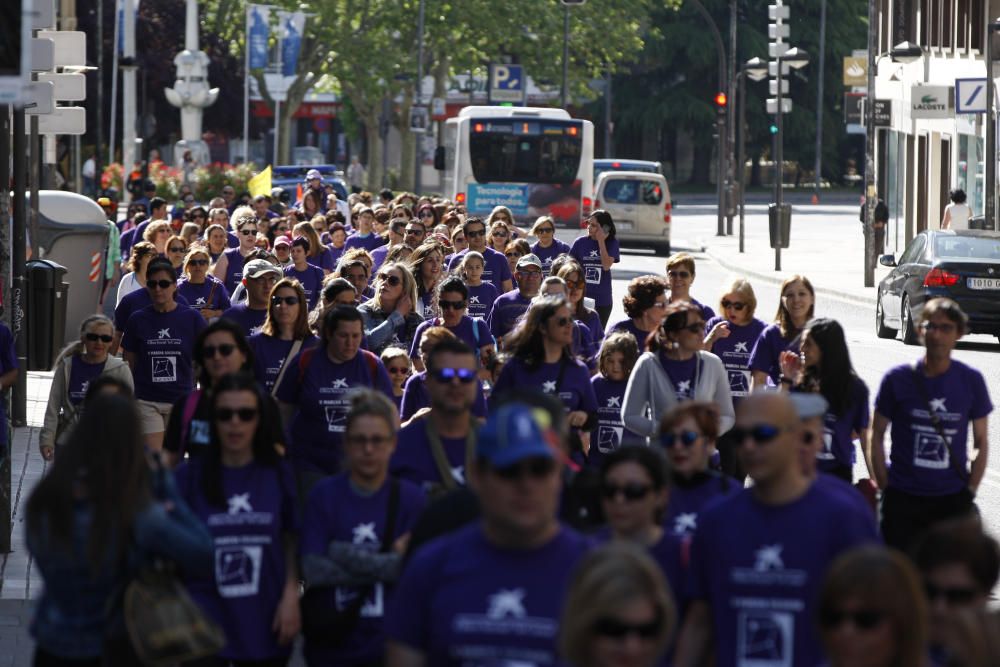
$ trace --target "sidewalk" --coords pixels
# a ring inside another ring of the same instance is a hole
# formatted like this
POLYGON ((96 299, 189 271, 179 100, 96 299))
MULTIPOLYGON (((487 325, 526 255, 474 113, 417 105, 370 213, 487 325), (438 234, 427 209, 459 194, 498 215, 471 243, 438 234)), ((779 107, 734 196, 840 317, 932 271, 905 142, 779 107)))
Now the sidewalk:
MULTIPOLYGON (((769 246, 767 204, 747 204, 745 219, 745 253, 739 253, 739 217, 734 218, 732 236, 718 237, 714 206, 696 204, 680 207, 674 216, 672 234, 678 240, 683 239, 701 248, 713 259, 726 269, 755 281, 764 281, 778 284, 788 277, 799 274, 807 276, 819 294, 824 294, 868 306, 875 304, 876 288, 863 287, 864 267, 864 240, 857 205, 808 204, 793 200, 790 247, 781 251, 781 271, 774 271, 774 251, 769 246)), ((875 286, 891 270, 877 264, 875 271, 875 286)), ((895 229, 890 223, 888 252, 892 252, 895 229)))

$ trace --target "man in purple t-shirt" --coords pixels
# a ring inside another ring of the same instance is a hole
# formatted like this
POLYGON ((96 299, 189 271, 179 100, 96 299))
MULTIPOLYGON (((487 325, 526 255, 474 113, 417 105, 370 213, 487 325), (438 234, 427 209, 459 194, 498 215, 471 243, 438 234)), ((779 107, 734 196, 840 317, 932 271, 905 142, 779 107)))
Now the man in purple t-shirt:
POLYGON ((557 637, 562 606, 573 568, 588 547, 585 538, 559 524, 557 516, 561 486, 560 468, 528 406, 509 403, 493 413, 478 435, 475 464, 470 475, 481 506, 482 519, 421 547, 405 568, 386 617, 387 665, 398 667, 446 667, 470 664, 557 664, 557 637))
POLYGON ((481 253, 485 260, 482 280, 491 282, 501 294, 513 289, 512 277, 508 261, 505 255, 487 246, 486 237, 486 225, 481 218, 473 216, 466 219, 462 228, 469 245, 468 248, 452 255, 449 261, 448 267, 450 271, 454 271, 468 251, 475 251, 481 253))
POLYGON ((488 324, 491 332, 496 339, 502 343, 502 339, 514 329, 530 304, 532 299, 539 293, 542 277, 542 263, 535 254, 527 254, 519 259, 515 268, 515 276, 518 287, 497 297, 490 312, 488 324))
POLYGON ((242 282, 247 292, 247 302, 234 305, 222 313, 221 317, 235 322, 243 328, 248 337, 259 333, 267 316, 270 293, 276 282, 283 277, 282 269, 264 259, 253 259, 244 266, 242 282))
POLYGON ((889 370, 883 378, 876 397, 871 439, 871 458, 878 486, 883 489, 882 532, 888 545, 904 550, 922 533, 939 521, 969 515, 974 511, 974 496, 985 473, 988 454, 988 416, 992 408, 986 384, 980 372, 951 357, 955 345, 966 332, 968 319, 956 302, 936 297, 925 304, 918 325, 926 350, 924 358, 914 364, 904 364, 889 370), (969 470, 967 444, 970 421, 972 425, 973 446, 978 452, 969 470), (885 432, 891 423, 891 466, 887 466, 884 447, 885 432))

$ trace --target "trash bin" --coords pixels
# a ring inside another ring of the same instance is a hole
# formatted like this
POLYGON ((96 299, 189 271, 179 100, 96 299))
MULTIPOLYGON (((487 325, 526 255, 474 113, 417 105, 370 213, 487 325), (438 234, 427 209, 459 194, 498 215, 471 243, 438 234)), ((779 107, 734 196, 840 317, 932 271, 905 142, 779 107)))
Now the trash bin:
POLYGON ((63 345, 69 285, 63 280, 68 270, 61 265, 49 260, 33 260, 26 263, 27 292, 27 318, 28 370, 50 370, 63 345))
MULTIPOLYGON (((781 206, 780 225, 780 239, 781 241, 780 248, 785 249, 789 248, 791 212, 791 205, 783 203, 781 206)), ((778 247, 779 229, 779 217, 778 206, 775 202, 768 205, 770 247, 773 249, 778 247)))

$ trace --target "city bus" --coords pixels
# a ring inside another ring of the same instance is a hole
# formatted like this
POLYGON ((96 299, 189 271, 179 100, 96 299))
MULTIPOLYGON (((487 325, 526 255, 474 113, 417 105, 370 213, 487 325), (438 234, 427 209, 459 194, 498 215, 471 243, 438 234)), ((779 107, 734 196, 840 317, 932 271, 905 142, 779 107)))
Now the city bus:
POLYGON ((509 207, 518 223, 528 225, 541 215, 551 215, 558 226, 579 228, 581 219, 589 215, 592 208, 593 171, 593 125, 590 121, 571 118, 566 110, 525 107, 469 106, 445 123, 443 145, 436 156, 435 166, 443 172, 443 190, 446 197, 465 206, 469 214, 485 217, 498 205, 509 207))

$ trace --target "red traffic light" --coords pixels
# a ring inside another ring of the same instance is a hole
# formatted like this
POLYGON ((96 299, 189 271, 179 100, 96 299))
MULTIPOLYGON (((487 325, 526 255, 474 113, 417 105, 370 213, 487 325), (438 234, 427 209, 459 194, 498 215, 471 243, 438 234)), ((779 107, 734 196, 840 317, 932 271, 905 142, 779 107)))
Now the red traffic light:
POLYGON ((728 100, 727 95, 723 92, 719 92, 715 97, 715 105, 721 108, 726 108, 728 100))

